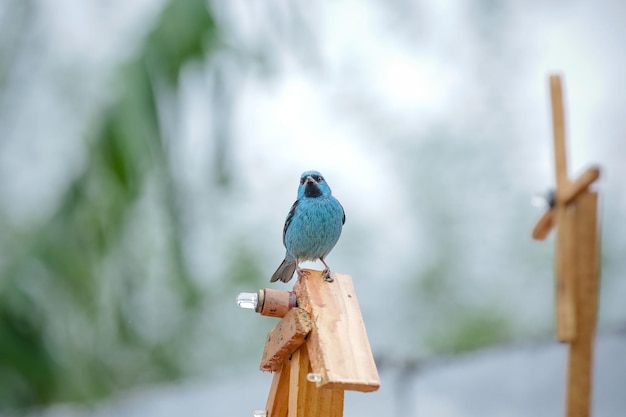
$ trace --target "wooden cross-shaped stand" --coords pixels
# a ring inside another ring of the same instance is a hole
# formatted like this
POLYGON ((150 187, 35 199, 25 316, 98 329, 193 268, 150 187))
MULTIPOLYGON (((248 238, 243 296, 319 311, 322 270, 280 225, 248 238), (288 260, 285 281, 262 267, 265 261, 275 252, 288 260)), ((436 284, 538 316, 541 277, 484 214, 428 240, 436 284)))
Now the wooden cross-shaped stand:
POLYGON ((378 390, 380 382, 351 278, 347 275, 332 273, 333 281, 327 282, 320 271, 306 270, 308 274, 299 277, 292 292, 267 289, 262 290, 256 311, 263 315, 282 317, 281 321, 268 333, 260 367, 261 371, 275 371, 265 411, 266 417, 341 417, 343 413, 344 390, 367 392, 378 390))
POLYGON ((567 169, 565 126, 560 75, 550 75, 550 82, 554 138, 554 151, 556 175, 556 189, 551 207, 543 215, 534 227, 532 235, 534 239, 543 240, 552 228, 556 225, 556 263, 555 267, 556 279, 556 337, 561 342, 569 344, 568 375, 566 417, 586 417, 590 415, 592 380, 593 348, 597 316, 599 269, 598 256, 597 193, 589 190, 593 182, 600 177, 599 167, 591 167, 573 181, 569 181, 567 169))

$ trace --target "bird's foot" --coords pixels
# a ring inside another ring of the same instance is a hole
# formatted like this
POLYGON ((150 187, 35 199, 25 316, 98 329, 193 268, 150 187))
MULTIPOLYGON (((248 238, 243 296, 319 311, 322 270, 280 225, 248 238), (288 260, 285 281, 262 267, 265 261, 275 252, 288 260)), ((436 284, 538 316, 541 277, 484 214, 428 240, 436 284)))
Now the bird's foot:
POLYGON ((322 272, 324 279, 324 281, 329 282, 333 282, 334 280, 331 275, 331 273, 330 269, 326 268, 322 271, 322 272))
POLYGON ((296 267, 296 271, 298 278, 299 278, 303 276, 309 276, 310 274, 310 272, 306 270, 302 269, 298 266, 296 267))
POLYGON ((322 272, 322 273, 324 277, 324 281, 329 282, 333 282, 334 280, 331 275, 331 272, 329 267, 326 262, 325 263, 324 257, 320 257, 320 261, 322 262, 325 267, 325 268, 322 272))

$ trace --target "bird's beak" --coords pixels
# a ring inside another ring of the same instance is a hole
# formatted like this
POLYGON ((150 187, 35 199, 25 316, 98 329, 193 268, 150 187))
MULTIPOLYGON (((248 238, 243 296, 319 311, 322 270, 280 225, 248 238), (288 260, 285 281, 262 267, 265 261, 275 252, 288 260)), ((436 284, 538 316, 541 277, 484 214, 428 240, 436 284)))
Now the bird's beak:
POLYGON ((307 176, 306 179, 306 183, 312 183, 317 184, 317 183, 313 177, 311 176, 307 176))

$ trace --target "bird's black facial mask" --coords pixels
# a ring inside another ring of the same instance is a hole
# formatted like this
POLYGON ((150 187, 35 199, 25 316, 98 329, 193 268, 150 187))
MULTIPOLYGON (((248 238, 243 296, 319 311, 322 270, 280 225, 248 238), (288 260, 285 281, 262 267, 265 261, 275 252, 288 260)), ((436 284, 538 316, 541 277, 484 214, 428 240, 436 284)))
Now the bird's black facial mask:
POLYGON ((322 196, 322 192, 318 186, 317 181, 311 177, 307 177, 304 182, 305 184, 304 196, 307 197, 318 197, 322 196))

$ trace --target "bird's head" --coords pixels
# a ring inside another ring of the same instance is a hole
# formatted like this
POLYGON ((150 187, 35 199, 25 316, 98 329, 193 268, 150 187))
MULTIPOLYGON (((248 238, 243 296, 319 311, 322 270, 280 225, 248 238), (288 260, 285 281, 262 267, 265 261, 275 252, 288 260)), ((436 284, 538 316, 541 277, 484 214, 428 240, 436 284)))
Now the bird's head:
POLYGON ((324 178, 318 171, 306 171, 301 175, 299 188, 298 189, 298 200, 302 197, 319 197, 325 195, 331 195, 331 190, 324 178))

